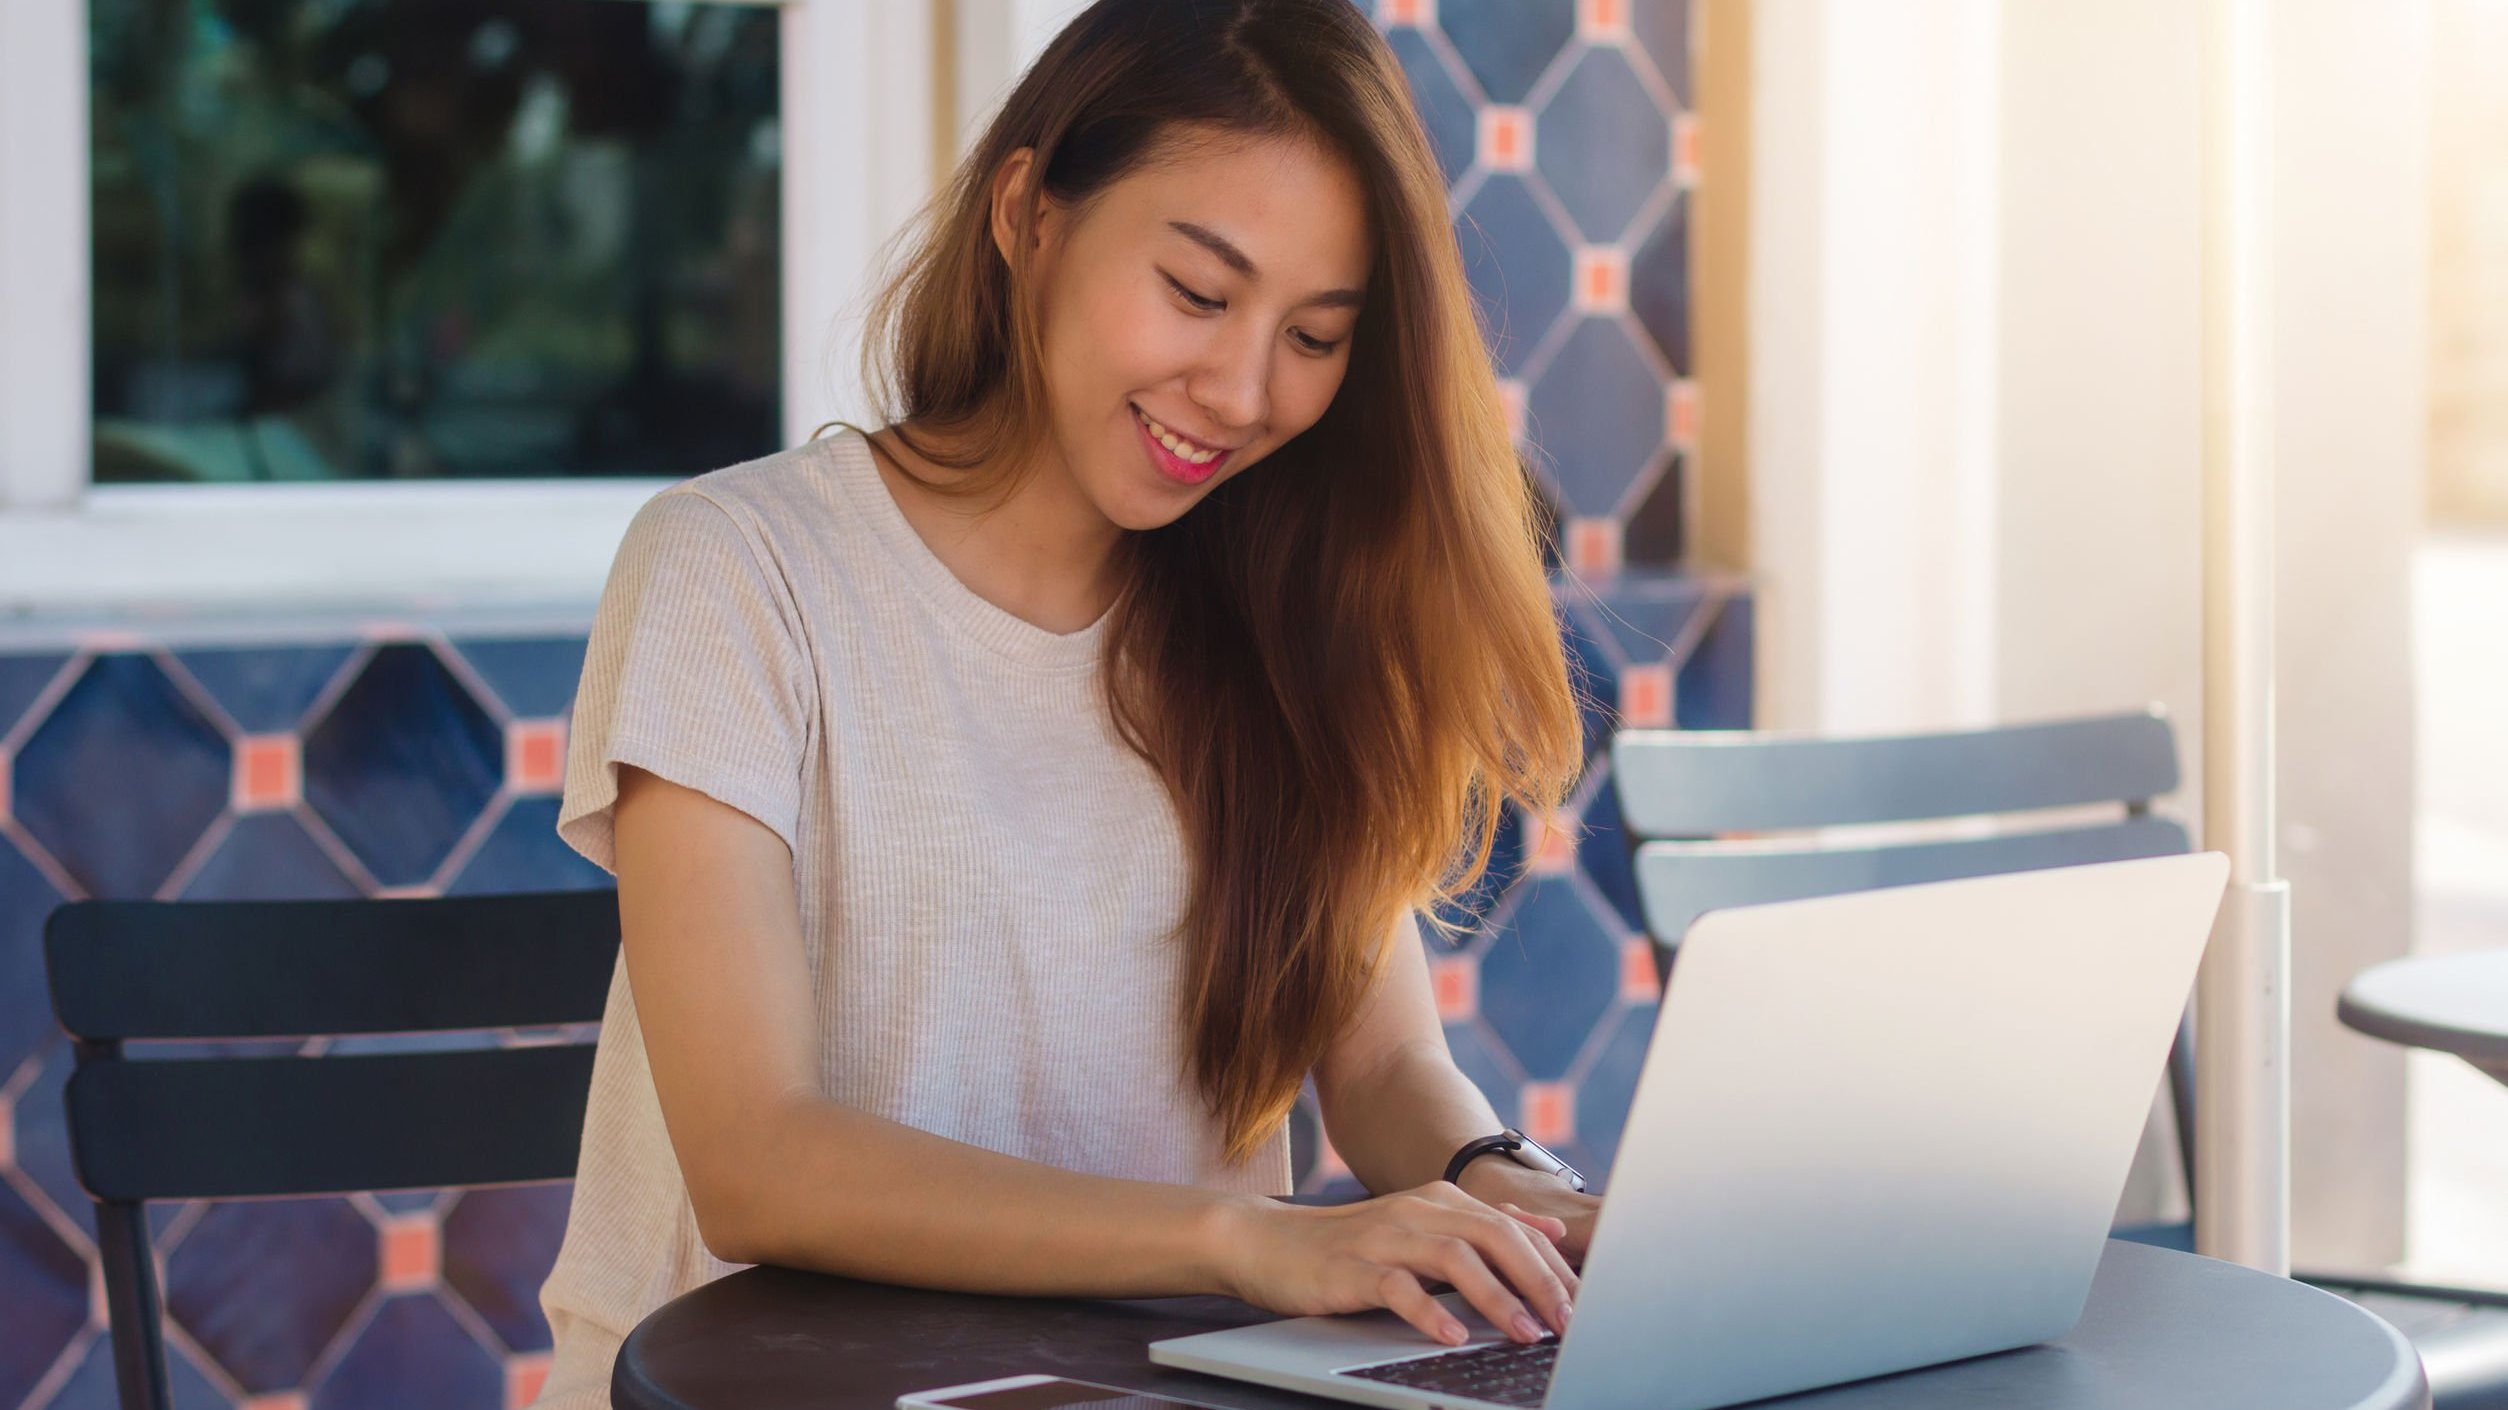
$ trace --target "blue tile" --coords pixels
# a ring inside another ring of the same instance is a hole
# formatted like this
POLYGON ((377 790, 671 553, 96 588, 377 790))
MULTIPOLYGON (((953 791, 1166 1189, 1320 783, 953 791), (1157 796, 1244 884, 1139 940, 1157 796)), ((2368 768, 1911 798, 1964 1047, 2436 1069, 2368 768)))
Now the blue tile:
POLYGON ((195 677, 244 732, 251 733, 287 733, 298 728, 310 708, 357 648, 352 643, 303 647, 267 647, 195 650, 177 653, 177 660, 195 677))
POLYGON ((38 1049, 36 1077, 16 1099, 16 1165, 54 1206, 93 1239, 94 1220, 92 1199, 77 1181, 70 1152, 65 1103, 66 1086, 74 1061, 67 1038, 58 1038, 38 1049))
POLYGON ((488 683, 508 712, 516 718, 551 718, 567 714, 581 676, 587 643, 581 636, 526 638, 464 638, 451 643, 462 659, 488 683))
POLYGON ((414 885, 427 880, 496 792, 503 772, 503 733, 427 647, 403 643, 378 650, 330 714, 308 734, 304 747, 304 798, 384 886, 414 885))
POLYGON ((1288 1121, 1291 1159, 1292 1189, 1302 1192, 1308 1191, 1318 1166, 1321 1141, 1321 1118, 1310 1080, 1293 1107, 1288 1121))
POLYGON ((1564 48, 1575 31, 1575 0, 1439 0, 1438 23, 1492 102, 1520 104, 1552 58, 1564 48))
POLYGON ((1671 567, 1683 561, 1686 554, 1686 513, 1683 488, 1688 469, 1684 456, 1666 451, 1653 483, 1623 522, 1623 562, 1626 567, 1671 567))
POLYGON ((1491 352, 1503 375, 1512 375, 1569 303, 1573 256, 1565 242, 1518 175, 1499 174, 1489 177, 1457 219, 1457 237, 1466 262, 1466 272, 1486 323, 1491 352))
POLYGON ((431 1294, 419 1293, 388 1298, 309 1397, 309 1410, 441 1410, 445 1407, 502 1405, 504 1392, 504 1370, 431 1294))
POLYGON ((185 888, 184 899, 249 900, 272 899, 347 899, 361 893, 291 814, 253 814, 239 818, 185 888))
POLYGON ((1592 616, 1602 624, 1623 660, 1632 664, 1650 664, 1664 661, 1708 596, 1705 587, 1692 578, 1660 574, 1630 574, 1600 591, 1600 604, 1592 608, 1592 616))
POLYGON ((170 1313, 213 1359, 250 1394, 296 1388, 377 1278, 376 1231, 344 1198, 324 1197, 229 1201, 212 1204, 166 1259, 165 1302, 170 1313))
POLYGON ((1569 514, 1608 518, 1664 444, 1666 390, 1619 319, 1598 316, 1583 318, 1528 393, 1529 426, 1547 456, 1569 514))
MULTIPOLYGON (((45 1410, 119 1410, 111 1352, 110 1334, 95 1338, 77 1368, 45 1410)), ((180 1342, 168 1342, 166 1352, 172 1410, 234 1410, 235 1402, 217 1388, 180 1342)))
POLYGON ((443 1222, 443 1280, 479 1313, 510 1351, 547 1350, 552 1338, 537 1298, 562 1244, 574 1185, 568 1182, 469 1190, 463 1193, 443 1222))
POLYGON ((1481 959, 1480 1007, 1489 1027, 1530 1077, 1550 1081, 1564 1076, 1600 1018, 1609 1011, 1617 999, 1620 965, 1619 947, 1582 900, 1569 877, 1534 879, 1481 959))
POLYGON ((395 1214, 408 1214, 425 1212, 440 1206, 447 1191, 440 1189, 382 1191, 370 1192, 370 1197, 388 1212, 395 1214))
POLYGON ((1577 1093, 1576 1124, 1580 1142, 1590 1153, 1593 1164, 1584 1168, 1589 1180, 1601 1186, 1616 1155, 1622 1138, 1658 1010, 1654 1004, 1630 1006, 1618 1014, 1617 1025, 1581 1082, 1577 1093))
POLYGON ((22 824, 92 895, 117 898, 149 898, 227 804, 231 772, 228 742, 174 687, 154 661, 142 654, 98 656, 25 744, 16 761, 15 813, 22 824))
POLYGON ((60 1033, 48 998, 41 940, 42 926, 51 909, 63 899, 5 836, 0 836, 0 1080, 4 1080, 36 1046, 60 1033))
POLYGON ((1480 933, 1484 921, 1517 879, 1524 861, 1520 812, 1511 805, 1501 804, 1487 869, 1463 895, 1440 909, 1438 915, 1452 923, 1471 926, 1471 931, 1455 945, 1448 945, 1430 928, 1423 926, 1423 934, 1433 954, 1471 945, 1480 933))
POLYGON ((1588 49, 1537 117, 1535 149, 1538 168, 1589 244, 1615 243, 1625 237, 1630 222, 1655 191, 1671 180, 1670 121, 1615 48, 1588 49))
POLYGON ((1475 160, 1478 126, 1477 109, 1471 97, 1458 86, 1445 61, 1415 28, 1399 28, 1386 35, 1408 78, 1416 107, 1449 189, 1475 160))
POLYGON ((1590 761, 1606 744, 1617 725, 1618 667, 1583 606, 1569 606, 1560 612, 1571 683, 1576 693, 1582 727, 1584 756, 1590 761))
POLYGON ((614 885, 611 876, 573 850, 557 836, 555 825, 561 801, 558 797, 517 797, 454 881, 446 887, 446 894, 479 894, 548 890, 600 889, 614 885))
POLYGON ((1716 620, 1705 633, 1695 653, 1680 667, 1675 688, 1675 722, 1683 729, 1748 729, 1754 726, 1753 668, 1754 602, 1748 594, 1737 594, 1722 601, 1716 620))
POLYGON ((62 653, 18 656, 0 655, 0 737, 7 736, 33 701, 53 679, 70 658, 62 653))
POLYGON ((8 1184, 0 1181, 0 1290, 0 1318, 10 1329, 0 1337, 0 1405, 20 1405, 85 1324, 89 1308, 87 1263, 8 1184))
POLYGON ((1593 766, 1606 772, 1604 778, 1581 813, 1586 831, 1578 846, 1580 868, 1611 905, 1630 933, 1642 934, 1645 930, 1615 778, 1608 773, 1609 763, 1604 759, 1593 766))
POLYGON ((1639 0, 1625 7, 1633 35, 1684 111, 1695 109, 1695 101, 1689 48, 1690 0, 1639 0))
POLYGON ((1502 1127, 1520 1126, 1522 1074, 1480 1023, 1459 1023, 1446 1027, 1446 1039, 1455 1064, 1488 1098, 1502 1127))
POLYGON ((1689 248, 1688 231, 1689 199, 1679 194, 1629 256, 1629 296, 1631 311, 1678 376, 1690 376, 1693 370, 1692 327, 1688 272, 1689 248))

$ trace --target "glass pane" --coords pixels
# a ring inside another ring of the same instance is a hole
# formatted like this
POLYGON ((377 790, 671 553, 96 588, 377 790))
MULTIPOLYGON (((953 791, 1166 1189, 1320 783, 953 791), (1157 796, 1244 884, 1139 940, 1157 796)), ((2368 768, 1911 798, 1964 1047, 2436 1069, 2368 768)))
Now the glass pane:
POLYGON ((688 474, 763 453, 780 442, 777 26, 771 7, 627 0, 91 0, 96 477, 101 482, 688 474))

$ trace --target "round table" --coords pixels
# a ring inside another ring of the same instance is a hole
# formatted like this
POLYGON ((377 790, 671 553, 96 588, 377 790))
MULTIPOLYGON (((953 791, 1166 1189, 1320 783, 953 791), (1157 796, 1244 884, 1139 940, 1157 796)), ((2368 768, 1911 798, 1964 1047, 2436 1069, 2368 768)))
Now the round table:
MULTIPOLYGON (((1309 1410, 1341 1403, 1151 1365, 1143 1348, 1153 1340, 1264 1320, 1271 1315, 1224 1297, 1101 1301, 988 1297, 902 1288, 760 1266, 727 1276, 667 1303, 632 1331, 616 1362, 611 1395, 617 1410, 857 1410, 887 1410, 899 1394, 1032 1372, 1049 1373, 1239 1410, 1309 1410)), ((1763 1402, 1796 1410, 1880 1410, 1884 1407, 1993 1406, 2049 1410, 2426 1410, 2429 1401, 2420 1361, 2400 1333, 2352 1303, 2299 1283, 2189 1254, 2111 1240, 2079 1325, 2057 1342, 1763 1402)))
POLYGON ((2363 1033, 2402 1044, 2452 1053, 2508 1084, 2508 948, 2394 960, 2371 967, 2353 978, 2338 1002, 2338 1017, 2344 1024, 2363 1033))

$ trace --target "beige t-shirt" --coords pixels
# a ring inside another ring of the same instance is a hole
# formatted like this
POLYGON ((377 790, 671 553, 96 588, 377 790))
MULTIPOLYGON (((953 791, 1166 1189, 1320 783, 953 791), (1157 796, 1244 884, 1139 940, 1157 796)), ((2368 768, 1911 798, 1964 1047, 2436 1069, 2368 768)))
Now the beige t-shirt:
MULTIPOLYGON (((753 814, 790 844, 827 1099, 974 1145, 1072 1170, 1269 1195, 1291 1189, 1286 1130, 1241 1167, 1223 1163, 1221 1130, 1191 1085, 1180 1008, 1186 859, 1176 817, 1156 774, 1116 738, 1095 673, 1106 621, 1070 635, 1047 632, 977 597, 929 550, 892 498, 860 433, 849 431, 672 486, 640 509, 621 544, 595 617, 573 720, 559 835, 592 861, 610 868, 617 764, 628 762, 753 814)), ((714 1259, 703 1246, 658 1104, 622 959, 612 978, 594 1069, 569 1226, 540 1300, 554 1333, 553 1365, 537 1405, 554 1410, 604 1408, 617 1345, 641 1318, 673 1297, 742 1266, 714 1259)))

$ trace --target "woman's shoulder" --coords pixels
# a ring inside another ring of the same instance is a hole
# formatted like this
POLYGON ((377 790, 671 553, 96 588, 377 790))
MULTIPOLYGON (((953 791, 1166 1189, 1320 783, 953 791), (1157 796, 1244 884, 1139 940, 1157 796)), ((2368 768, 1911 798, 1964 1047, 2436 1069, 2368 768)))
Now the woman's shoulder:
POLYGON ((653 531, 664 525, 685 526, 695 532, 734 532, 761 553, 780 558, 795 534, 817 542, 842 536, 859 521, 847 480, 857 469, 846 458, 867 453, 853 432, 839 432, 743 462, 694 475, 663 488, 638 509, 630 535, 638 528, 653 531))

